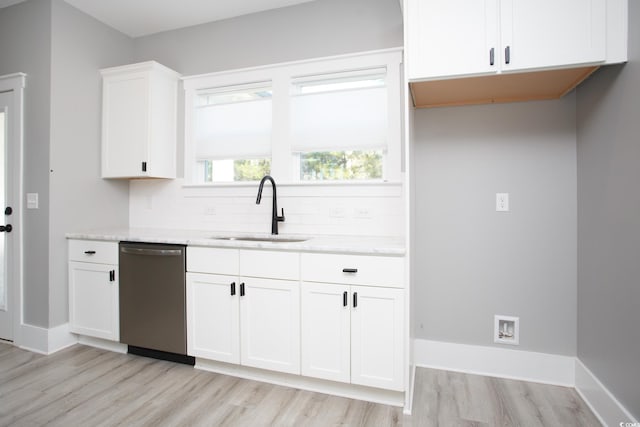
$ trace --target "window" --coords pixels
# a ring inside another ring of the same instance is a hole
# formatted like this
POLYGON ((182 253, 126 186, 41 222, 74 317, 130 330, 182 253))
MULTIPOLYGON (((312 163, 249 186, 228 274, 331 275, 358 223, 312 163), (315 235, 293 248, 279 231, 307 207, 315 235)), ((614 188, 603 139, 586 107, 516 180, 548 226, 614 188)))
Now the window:
POLYGON ((211 184, 229 182, 256 181, 268 173, 281 183, 389 181, 401 181, 401 88, 400 77, 401 49, 386 50, 272 65, 184 78, 185 100, 185 184, 211 184))
POLYGON ((195 100, 195 121, 196 163, 194 179, 198 183, 242 181, 255 181, 270 173, 272 108, 272 88, 266 85, 252 85, 250 86, 237 86, 202 90, 197 93, 195 100))
POLYGON ((291 112, 291 128, 292 150, 296 155, 296 168, 298 178, 303 181, 332 180, 381 180, 383 176, 383 157, 386 152, 388 135, 388 123, 386 77, 386 69, 378 69, 328 75, 297 78, 292 81, 291 112))

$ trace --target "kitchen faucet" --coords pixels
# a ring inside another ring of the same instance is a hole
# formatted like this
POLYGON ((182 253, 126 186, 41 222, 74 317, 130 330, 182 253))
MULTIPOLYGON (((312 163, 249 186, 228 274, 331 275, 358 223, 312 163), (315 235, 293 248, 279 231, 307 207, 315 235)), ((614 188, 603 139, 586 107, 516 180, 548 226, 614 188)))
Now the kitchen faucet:
POLYGON ((272 225, 271 234, 276 235, 278 234, 278 222, 285 222, 284 210, 282 208, 282 216, 277 216, 276 184, 274 180, 271 176, 267 175, 262 178, 260 182, 256 202, 256 204, 260 204, 262 195, 263 188, 265 181, 269 180, 271 183, 273 188, 272 211, 272 225))

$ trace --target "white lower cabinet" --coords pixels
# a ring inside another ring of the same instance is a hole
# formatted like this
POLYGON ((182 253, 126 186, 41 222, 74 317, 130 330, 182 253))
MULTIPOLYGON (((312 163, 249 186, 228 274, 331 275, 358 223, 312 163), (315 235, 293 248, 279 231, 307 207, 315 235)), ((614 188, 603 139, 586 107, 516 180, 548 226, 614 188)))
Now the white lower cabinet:
POLYGON ((195 273, 188 272, 187 277, 187 350, 189 355, 224 362, 288 373, 300 374, 300 327, 299 282, 295 281, 237 277, 195 273))
POLYGON ((240 311, 241 365, 295 374, 300 374, 300 321, 299 282, 293 281, 251 278, 241 278, 241 284, 244 289, 241 296, 240 311))
POLYGON ((404 293, 402 289, 303 282, 301 300, 302 316, 301 373, 307 376, 399 391, 403 391, 404 301, 404 293))
POLYGON ((240 363, 240 358, 239 289, 237 278, 230 276, 194 273, 187 273, 187 351, 189 355, 230 363, 240 363))
POLYGON ((118 242, 113 242, 69 239, 68 243, 69 303, 69 328, 71 332, 84 335, 114 341, 119 341, 119 296, 118 263, 118 242))
POLYGON ((404 391, 405 302, 403 258, 395 257, 302 253, 279 251, 187 247, 187 349, 189 355, 209 360, 298 375, 395 391, 404 391))

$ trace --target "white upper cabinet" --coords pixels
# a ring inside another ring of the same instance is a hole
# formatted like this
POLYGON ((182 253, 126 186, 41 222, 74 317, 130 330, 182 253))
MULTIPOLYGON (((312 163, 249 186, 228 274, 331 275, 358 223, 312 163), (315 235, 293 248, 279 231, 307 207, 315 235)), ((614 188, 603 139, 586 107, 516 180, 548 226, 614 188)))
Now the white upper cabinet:
POLYGON ((499 69, 495 64, 498 18, 497 0, 410 0, 408 7, 409 50, 407 62, 411 78, 428 78, 474 74, 485 74, 494 73, 499 69), (492 48, 494 59, 493 66, 490 58, 492 48))
POLYGON ((503 71, 585 65, 603 63, 606 58, 606 0, 500 0, 501 67, 503 71))
POLYGON ((613 0, 408 0, 407 18, 408 22, 407 61, 410 80, 420 80, 493 74, 503 72, 573 67, 603 64, 607 57, 607 1, 620 1, 613 0))
POLYGON ((153 61, 105 69, 101 71, 103 78, 102 153, 102 178, 176 178, 176 137, 178 73, 153 61))

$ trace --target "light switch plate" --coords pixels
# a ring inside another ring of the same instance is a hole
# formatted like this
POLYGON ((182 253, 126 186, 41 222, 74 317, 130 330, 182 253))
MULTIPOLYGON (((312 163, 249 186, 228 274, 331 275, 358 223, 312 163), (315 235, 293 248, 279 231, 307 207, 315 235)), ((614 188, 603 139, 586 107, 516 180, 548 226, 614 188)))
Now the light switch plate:
POLYGON ((38 197, 38 193, 28 193, 26 194, 27 202, 27 209, 38 209, 39 207, 38 197))

